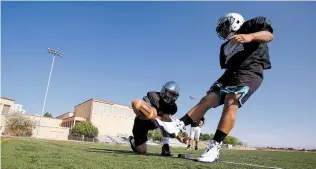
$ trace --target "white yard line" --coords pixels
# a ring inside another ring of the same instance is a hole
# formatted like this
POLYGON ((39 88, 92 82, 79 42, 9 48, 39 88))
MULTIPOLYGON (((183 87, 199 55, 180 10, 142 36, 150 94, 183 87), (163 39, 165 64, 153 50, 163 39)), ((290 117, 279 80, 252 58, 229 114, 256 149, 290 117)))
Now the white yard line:
POLYGON ((253 164, 243 163, 239 163, 228 161, 221 161, 219 162, 232 164, 241 165, 248 166, 252 166, 260 168, 277 169, 282 169, 284 168, 272 167, 259 165, 253 164))

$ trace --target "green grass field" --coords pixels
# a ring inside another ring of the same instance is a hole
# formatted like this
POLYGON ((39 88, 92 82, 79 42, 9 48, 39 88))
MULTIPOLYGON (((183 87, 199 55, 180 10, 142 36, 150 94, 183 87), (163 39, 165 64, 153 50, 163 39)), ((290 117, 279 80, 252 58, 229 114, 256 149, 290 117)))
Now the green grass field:
MULTIPOLYGON (((46 168, 63 169, 137 169, 142 168, 165 169, 182 168, 203 169, 207 168, 214 169, 230 169, 235 168, 246 169, 259 167, 236 164, 230 164, 225 162, 231 162, 252 164, 270 167, 276 167, 290 169, 316 169, 316 153, 306 152, 283 152, 261 151, 224 150, 222 152, 220 162, 212 163, 201 163, 190 160, 159 156, 160 151, 160 147, 149 147, 149 152, 154 153, 151 155, 137 155, 133 153, 128 145, 109 145, 93 143, 67 142, 14 139, 12 138, 1 144, 1 165, 2 169, 42 169, 46 168)), ((193 150, 187 151, 182 148, 172 148, 174 154, 190 152, 196 158, 203 150, 197 152, 193 150)))

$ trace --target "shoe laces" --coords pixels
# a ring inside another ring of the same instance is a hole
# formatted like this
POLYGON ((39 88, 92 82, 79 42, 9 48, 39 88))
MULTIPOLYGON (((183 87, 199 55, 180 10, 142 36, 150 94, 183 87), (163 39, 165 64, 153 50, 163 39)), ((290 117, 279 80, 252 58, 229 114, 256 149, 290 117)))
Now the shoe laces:
POLYGON ((215 140, 211 140, 207 147, 206 153, 207 152, 210 150, 214 148, 216 148, 216 150, 220 149, 221 143, 216 142, 215 140))

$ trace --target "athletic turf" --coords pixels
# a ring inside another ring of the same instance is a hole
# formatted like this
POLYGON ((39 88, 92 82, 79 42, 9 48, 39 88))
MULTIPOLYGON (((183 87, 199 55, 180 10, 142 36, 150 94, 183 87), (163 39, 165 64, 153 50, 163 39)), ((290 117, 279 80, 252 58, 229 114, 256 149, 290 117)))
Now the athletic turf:
MULTIPOLYGON (((154 155, 136 155, 131 151, 129 146, 123 145, 109 145, 93 143, 69 142, 31 140, 11 139, 1 144, 1 165, 2 169, 42 169, 46 168, 63 169, 139 169, 143 168, 154 169, 166 169, 181 168, 204 169, 208 168, 213 169, 234 169, 238 168, 243 169, 258 168, 260 167, 225 163, 226 162, 244 163, 251 164, 260 165, 268 167, 276 167, 290 169, 316 169, 316 153, 306 152, 286 152, 256 151, 228 150, 222 151, 221 162, 213 163, 202 163, 189 160, 159 156, 160 151, 160 147, 150 147, 149 150, 154 155)), ((173 148, 173 154, 190 152, 196 157, 201 153, 193 150, 187 151, 182 148, 173 148)))

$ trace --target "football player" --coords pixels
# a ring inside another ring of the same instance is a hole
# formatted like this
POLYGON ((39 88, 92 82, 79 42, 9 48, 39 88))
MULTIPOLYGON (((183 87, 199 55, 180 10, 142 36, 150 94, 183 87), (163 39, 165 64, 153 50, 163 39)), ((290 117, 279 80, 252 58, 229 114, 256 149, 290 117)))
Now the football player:
POLYGON ((190 136, 189 139, 188 143, 187 150, 191 149, 191 144, 194 144, 191 142, 195 141, 195 150, 199 150, 198 145, 199 145, 199 141, 201 132, 201 128, 204 126, 205 122, 205 118, 203 116, 202 119, 195 122, 191 124, 190 136))
POLYGON ((274 39, 272 25, 269 19, 265 17, 256 17, 245 21, 243 17, 237 13, 228 13, 221 17, 217 22, 216 31, 219 37, 225 41, 220 48, 220 65, 222 69, 226 69, 222 76, 212 85, 205 95, 196 106, 195 106, 185 115, 181 118, 177 119, 172 122, 164 122, 159 119, 155 119, 155 121, 164 132, 168 133, 173 137, 177 135, 182 127, 188 125, 202 118, 207 111, 220 105, 223 105, 222 115, 214 135, 205 151, 198 159, 199 161, 206 162, 213 162, 218 159, 221 146, 225 138, 231 132, 236 120, 237 112, 254 93, 262 83, 264 75, 264 70, 271 69, 271 65, 268 46, 268 43, 274 39))
MULTIPOLYGON (((149 130, 158 129, 154 122, 154 118, 158 118, 164 121, 172 121, 171 116, 175 114, 177 110, 176 100, 178 99, 180 90, 179 86, 175 81, 170 81, 164 84, 160 92, 148 92, 146 96, 141 100, 132 100, 132 106, 134 111, 136 115, 132 132, 133 132, 133 136, 130 136, 129 139, 131 145, 132 151, 143 154, 147 152, 147 147, 146 143, 148 140, 147 135, 149 130)), ((163 132, 163 136, 162 143, 163 143, 161 155, 164 156, 173 156, 170 150, 169 141, 169 135, 163 132)))

